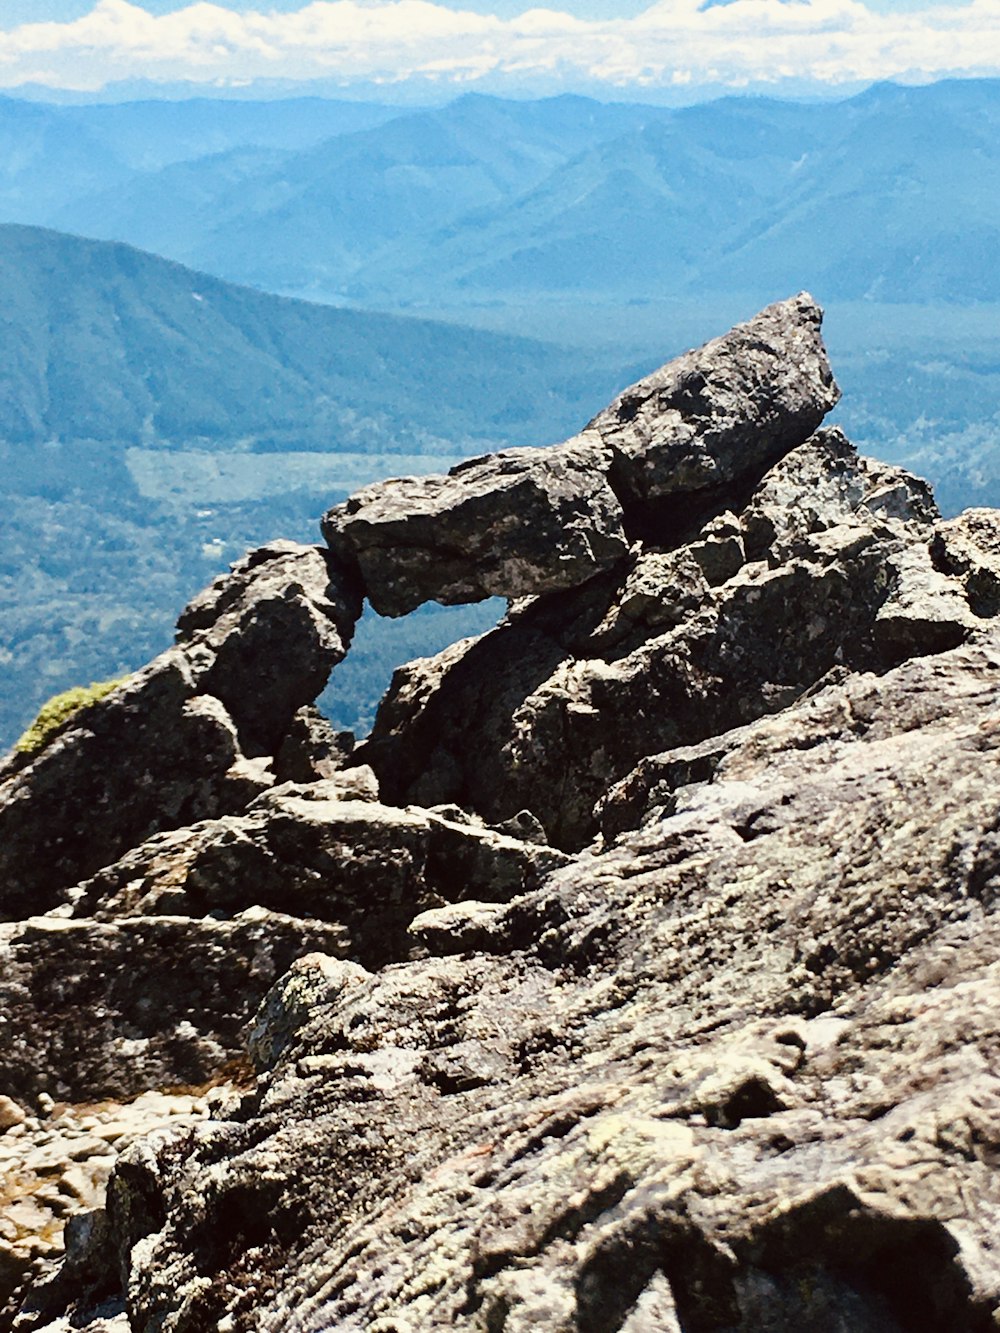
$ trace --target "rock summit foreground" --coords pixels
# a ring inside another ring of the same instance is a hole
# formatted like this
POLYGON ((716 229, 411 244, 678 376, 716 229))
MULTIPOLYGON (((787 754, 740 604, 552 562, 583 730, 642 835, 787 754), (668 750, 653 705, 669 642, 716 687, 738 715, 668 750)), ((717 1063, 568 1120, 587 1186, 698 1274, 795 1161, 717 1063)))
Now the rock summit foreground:
POLYGON ((569 442, 472 460, 443 477, 380 482, 325 515, 323 548, 275 543, 248 556, 182 613, 176 647, 75 716, 36 753, 9 756, 0 769, 0 1157, 7 1164, 0 1235, 0 1329, 156 1333, 470 1330, 567 1333, 975 1333, 1000 1327, 1000 915, 1000 513, 978 509, 944 522, 922 480, 863 457, 823 417, 837 400, 814 302, 803 293, 635 384, 569 442), (509 611, 494 631, 398 670, 368 739, 334 734, 312 703, 348 647, 364 596, 382 613, 503 595, 509 611))

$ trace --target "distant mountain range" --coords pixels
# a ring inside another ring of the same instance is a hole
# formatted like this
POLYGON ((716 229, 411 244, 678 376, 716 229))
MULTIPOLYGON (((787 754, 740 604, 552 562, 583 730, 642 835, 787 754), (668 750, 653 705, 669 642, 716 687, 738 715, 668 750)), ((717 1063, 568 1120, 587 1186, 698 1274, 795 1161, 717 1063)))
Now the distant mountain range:
POLYGON ((441 109, 401 114, 383 124, 304 145, 296 151, 260 151, 255 144, 138 175, 125 185, 115 181, 107 191, 75 196, 40 220, 88 235, 131 241, 151 250, 271 290, 289 289, 331 297, 357 284, 363 274, 409 261, 420 273, 420 291, 434 282, 427 268, 427 238, 486 207, 501 208, 535 188, 572 157, 668 115, 664 109, 627 105, 609 105, 569 96, 524 104, 470 94, 441 109))
POLYGON ((519 103, 471 94, 439 109, 416 111, 353 103, 147 103, 101 107, 50 107, 0 102, 0 139, 12 149, 0 177, 0 216, 133 243, 240 282, 359 305, 466 304, 584 295, 614 300, 738 290, 763 298, 805 286, 833 299, 970 302, 1000 299, 1000 268, 992 261, 1000 235, 1000 81, 965 79, 916 88, 879 85, 843 103, 797 103, 734 97, 682 109, 602 103, 574 96, 519 103))
POLYGON ((215 100, 203 97, 173 102, 152 100, 106 105, 62 106, 0 96, 0 221, 51 223, 62 208, 83 197, 134 182, 173 163, 221 153, 250 144, 260 149, 300 151, 335 135, 366 129, 399 115, 400 109, 377 104, 300 98, 264 102, 215 100))

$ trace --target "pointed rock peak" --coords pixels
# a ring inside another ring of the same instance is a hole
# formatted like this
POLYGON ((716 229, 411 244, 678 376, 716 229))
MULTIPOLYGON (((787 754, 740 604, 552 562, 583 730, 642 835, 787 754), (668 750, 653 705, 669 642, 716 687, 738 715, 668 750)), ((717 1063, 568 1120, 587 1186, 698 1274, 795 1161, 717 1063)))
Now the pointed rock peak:
POLYGON ((684 494, 708 492, 758 480, 769 467, 812 434, 840 397, 821 336, 822 310, 807 292, 772 305, 721 337, 664 365, 620 394, 587 428, 612 448, 611 482, 626 509, 684 494))
POLYGON ((448 604, 481 600, 493 594, 513 598, 569 589, 618 564, 627 554, 630 537, 645 534, 652 505, 659 521, 663 502, 695 494, 721 513, 735 493, 754 485, 772 464, 809 437, 839 396, 820 336, 821 310, 806 293, 771 306, 721 338, 670 363, 624 392, 577 437, 552 447, 514 449, 461 464, 444 477, 394 479, 367 487, 325 515, 322 533, 337 556, 359 568, 372 606, 383 615, 402 615, 429 599, 448 604))

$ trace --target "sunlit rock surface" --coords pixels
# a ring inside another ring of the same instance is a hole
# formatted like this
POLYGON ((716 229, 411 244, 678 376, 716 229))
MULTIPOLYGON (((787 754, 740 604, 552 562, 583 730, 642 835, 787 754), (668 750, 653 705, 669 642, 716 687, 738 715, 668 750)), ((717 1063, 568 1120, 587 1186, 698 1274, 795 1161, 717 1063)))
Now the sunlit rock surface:
POLYGON ((0 1329, 57 1333, 319 1333, 324 1330, 598 1333, 976 1333, 1000 1327, 1000 1076, 1000 780, 1000 513, 978 509, 943 523, 923 481, 865 458, 820 419, 837 398, 811 297, 793 297, 629 389, 566 445, 482 459, 444 478, 369 487, 324 520, 332 551, 275 543, 251 555, 183 613, 176 649, 72 721, 37 754, 7 759, 0 781, 0 1148, 9 1220, 0 1223, 0 1329), (497 630, 399 670, 367 742, 335 735, 309 707, 347 647, 364 594, 385 613, 499 592, 514 600, 497 630))

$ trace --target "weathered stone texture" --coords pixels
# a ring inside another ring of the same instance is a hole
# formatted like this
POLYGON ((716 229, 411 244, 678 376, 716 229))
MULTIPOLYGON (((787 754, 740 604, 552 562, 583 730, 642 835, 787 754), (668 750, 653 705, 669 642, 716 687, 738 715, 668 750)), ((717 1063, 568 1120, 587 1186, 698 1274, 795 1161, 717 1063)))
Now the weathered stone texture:
POLYGON ((177 646, 70 726, 36 757, 0 770, 0 907, 19 919, 0 927, 0 1163, 20 1163, 0 1193, 15 1219, 0 1221, 0 1333, 416 1333, 438 1328, 497 1333, 985 1333, 1000 1326, 1000 627, 1000 516, 980 509, 943 523, 924 482, 858 455, 839 431, 816 428, 836 397, 811 298, 797 296, 635 385, 565 446, 508 452, 435 478, 369 487, 324 520, 332 552, 278 542, 250 556, 184 611, 177 646), (347 646, 364 590, 382 612, 503 593, 514 600, 497 630, 399 670, 366 743, 336 735, 309 704, 347 646), (56 1104, 239 1076, 203 1098, 187 1085, 176 1114, 143 1138, 121 1129, 114 1108, 56 1104))
POLYGON ((154 838, 77 888, 70 896, 75 917, 113 922, 125 917, 170 914, 198 918, 211 914, 231 915, 253 906, 338 926, 344 951, 375 967, 406 954, 408 924, 417 913, 455 900, 504 901, 533 888, 568 859, 555 849, 492 830, 466 817, 460 822, 428 810, 380 805, 369 769, 345 769, 342 777, 304 786, 278 786, 256 800, 244 815, 227 817, 154 838))
POLYGON ((582 441, 541 449, 516 449, 459 464, 444 477, 408 478, 377 483, 362 490, 323 517, 325 539, 343 561, 357 561, 370 603, 380 614, 398 616, 431 599, 447 604, 478 601, 496 595, 511 598, 575 586, 621 560, 628 553, 621 508, 606 479, 611 453, 596 441, 582 441))
POLYGON ((343 657, 362 604, 355 580, 320 549, 281 541, 252 553, 195 600, 180 616, 177 645, 102 700, 73 717, 68 728, 28 762, 15 754, 0 769, 0 920, 49 910, 63 891, 155 833, 240 809, 275 780, 265 762, 292 726, 295 712, 321 692, 333 665, 343 657))
POLYGON ((672 362, 627 389, 589 424, 583 438, 594 434, 613 449, 612 483, 626 506, 692 493, 719 491, 745 479, 754 480, 791 449, 810 436, 840 397, 821 338, 822 311, 806 292, 774 305, 722 337, 672 362))
POLYGON ((255 908, 222 920, 150 915, 102 922, 46 916, 0 928, 0 1087, 22 1101, 45 1093, 67 1103, 131 1097, 146 1089, 201 1084, 242 1062, 245 1024, 268 989, 298 956, 315 951, 346 952, 347 938, 339 926, 255 908))
POLYGON ((517 605, 497 631, 399 671, 360 756, 377 771, 386 800, 457 801, 496 821, 526 806, 540 819, 556 846, 579 848, 595 832, 594 806, 644 755, 696 743, 789 704, 835 668, 888 666, 909 656, 957 646, 982 622, 972 609, 963 578, 937 569, 930 548, 937 541, 936 510, 925 485, 896 470, 860 458, 839 431, 822 430, 767 472, 739 516, 718 516, 677 549, 638 548, 623 574, 609 574, 578 590, 517 605))
POLYGON ((510 906, 488 952, 411 963, 376 974, 318 975, 312 1004, 283 1023, 280 1054, 236 1119, 168 1140, 141 1159, 133 1153, 113 1184, 112 1218, 130 1217, 130 1197, 156 1197, 167 1212, 132 1241, 128 1305, 135 1328, 311 1330, 433 1327, 578 1330, 643 1326, 644 1310, 675 1311, 680 1329, 975 1330, 994 1328, 1000 1297, 994 1243, 1000 1207, 995 1146, 1000 1139, 1000 1092, 993 1055, 1000 1014, 996 921, 1000 643, 995 636, 942 656, 911 661, 883 678, 863 674, 745 730, 710 782, 689 789, 675 813, 555 874, 542 889, 510 906))

